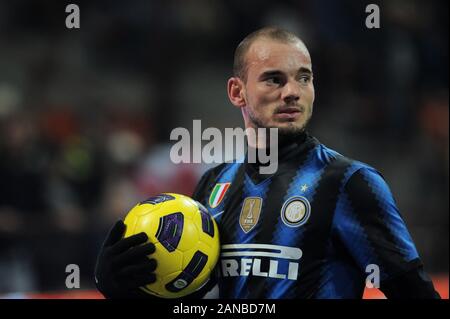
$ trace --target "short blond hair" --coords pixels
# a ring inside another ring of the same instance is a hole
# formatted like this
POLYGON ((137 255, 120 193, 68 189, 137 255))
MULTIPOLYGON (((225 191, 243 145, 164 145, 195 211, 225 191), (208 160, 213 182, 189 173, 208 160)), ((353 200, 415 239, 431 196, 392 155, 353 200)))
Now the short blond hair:
POLYGON ((240 42, 235 51, 234 57, 233 68, 233 72, 234 76, 241 78, 245 83, 247 76, 247 68, 246 55, 250 47, 254 42, 256 40, 260 38, 265 38, 282 42, 289 43, 294 43, 299 42, 304 43, 294 34, 284 29, 277 27, 264 27, 264 28, 257 30, 253 32, 247 36, 240 42))

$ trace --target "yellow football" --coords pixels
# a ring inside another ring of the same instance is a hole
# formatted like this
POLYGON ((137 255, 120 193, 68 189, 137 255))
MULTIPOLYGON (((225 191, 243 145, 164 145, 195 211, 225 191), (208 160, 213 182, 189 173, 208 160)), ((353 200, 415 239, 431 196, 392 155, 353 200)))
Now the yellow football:
POLYGON ((220 246, 218 228, 213 218, 203 205, 189 197, 183 195, 171 193, 164 193, 141 202, 131 209, 124 221, 126 228, 125 238, 144 231, 148 236, 148 242, 154 243, 156 251, 148 257, 156 259, 158 265, 155 271, 156 282, 140 288, 145 292, 163 298, 176 298, 185 296, 197 290, 206 283, 217 262, 220 251, 220 246))

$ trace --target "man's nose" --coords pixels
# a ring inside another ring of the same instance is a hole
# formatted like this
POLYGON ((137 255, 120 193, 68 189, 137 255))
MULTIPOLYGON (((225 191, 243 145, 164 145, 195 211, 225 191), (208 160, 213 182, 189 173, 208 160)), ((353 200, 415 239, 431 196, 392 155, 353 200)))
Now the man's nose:
POLYGON ((299 84, 295 81, 290 81, 285 84, 285 85, 282 92, 282 97, 283 101, 287 104, 298 101, 300 98, 301 93, 300 90, 299 84))

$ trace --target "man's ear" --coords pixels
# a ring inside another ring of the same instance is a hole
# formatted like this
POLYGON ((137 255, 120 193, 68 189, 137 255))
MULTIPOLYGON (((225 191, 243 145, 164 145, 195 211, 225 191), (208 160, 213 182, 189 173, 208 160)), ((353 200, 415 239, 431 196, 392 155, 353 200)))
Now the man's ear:
POLYGON ((240 78, 236 77, 231 77, 228 81, 227 86, 227 90, 228 96, 232 104, 236 106, 237 107, 242 107, 246 106, 245 94, 244 89, 245 91, 244 84, 240 78))

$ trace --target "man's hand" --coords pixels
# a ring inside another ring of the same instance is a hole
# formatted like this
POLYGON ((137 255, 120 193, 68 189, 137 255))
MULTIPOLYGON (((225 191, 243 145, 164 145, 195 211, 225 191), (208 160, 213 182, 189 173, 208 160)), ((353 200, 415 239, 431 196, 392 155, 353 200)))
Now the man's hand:
POLYGON ((143 232, 124 239, 123 237, 126 227, 122 220, 118 220, 107 237, 99 254, 95 271, 95 279, 98 290, 107 298, 138 298, 147 297, 151 298, 151 296, 141 291, 139 287, 155 282, 156 278, 154 271, 156 268, 156 260, 146 257, 155 251, 155 246, 151 243, 144 244, 148 240, 148 236, 143 232))

